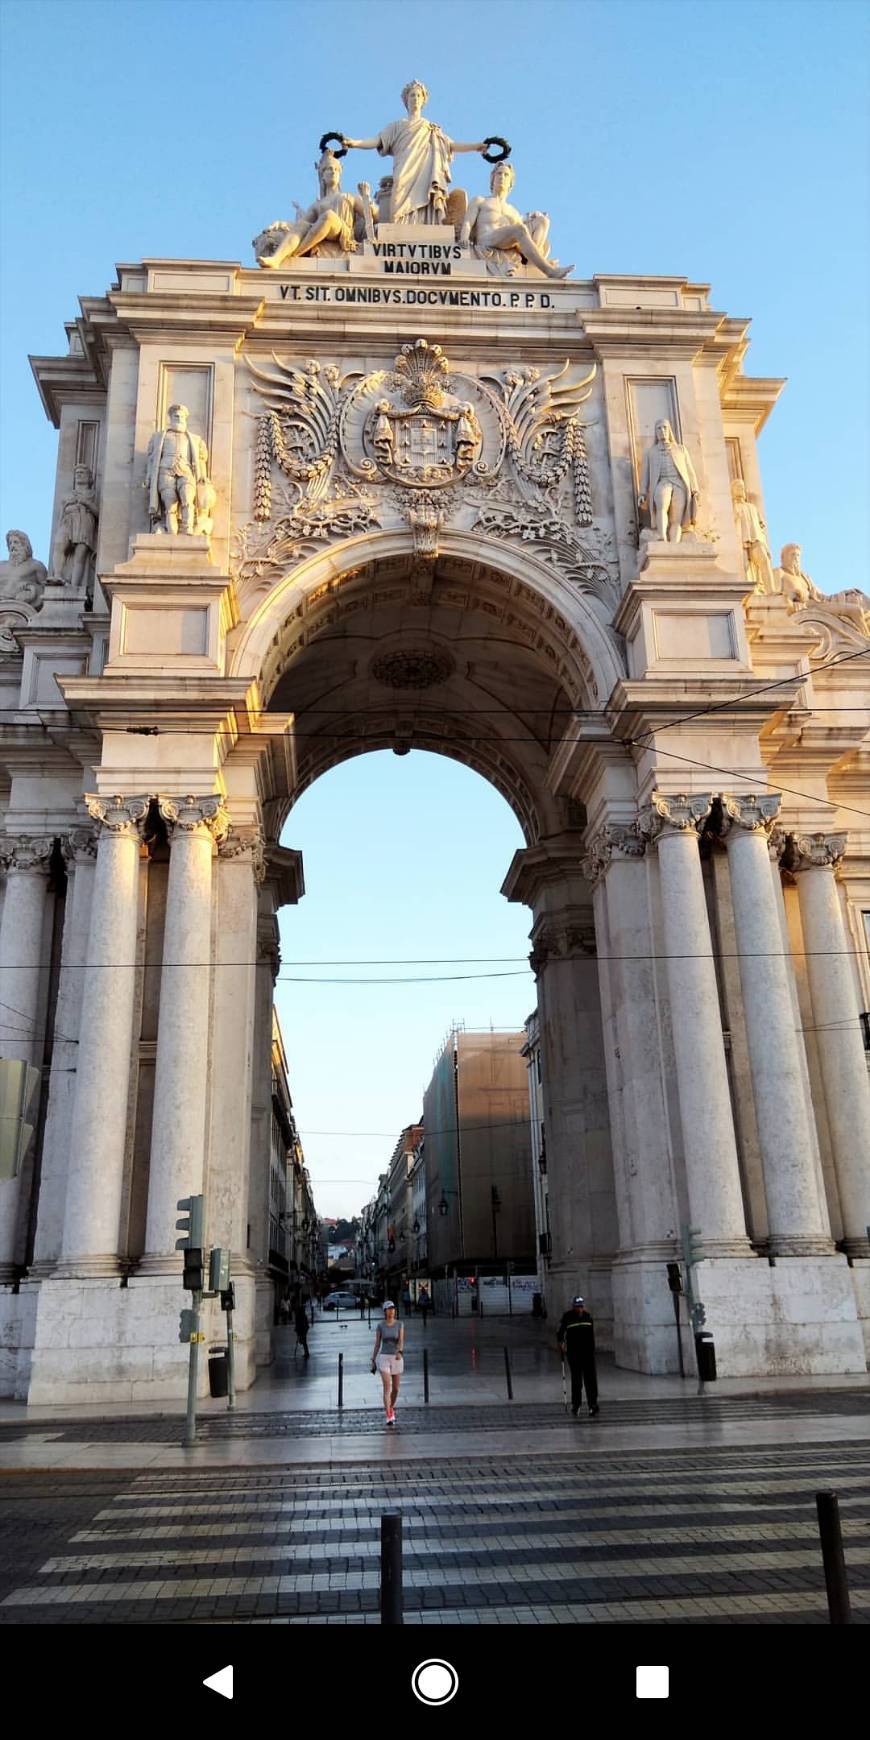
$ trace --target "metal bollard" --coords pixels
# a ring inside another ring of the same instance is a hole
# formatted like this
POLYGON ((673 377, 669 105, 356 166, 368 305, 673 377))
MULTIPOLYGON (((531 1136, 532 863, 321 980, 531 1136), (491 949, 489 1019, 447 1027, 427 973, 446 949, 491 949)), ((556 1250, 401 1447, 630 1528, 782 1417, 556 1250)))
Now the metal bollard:
POLYGON ((338 1356, 338 1408, 343 1409, 343 1354, 341 1351, 338 1356))
POLYGON ((837 1496, 834 1492, 817 1492, 816 1501, 830 1622, 832 1624, 851 1624, 851 1612, 837 1496))
POLYGON ((402 1519, 400 1514, 386 1514, 381 1516, 381 1625, 403 1624, 402 1555, 402 1519))
POLYGON ((503 1350, 504 1354, 505 1371, 506 1379, 508 1400, 512 1400, 513 1396, 512 1379, 509 1350, 506 1345, 503 1350))
POLYGON ((428 1349, 424 1349, 423 1354, 424 1403, 429 1404, 429 1376, 428 1349))

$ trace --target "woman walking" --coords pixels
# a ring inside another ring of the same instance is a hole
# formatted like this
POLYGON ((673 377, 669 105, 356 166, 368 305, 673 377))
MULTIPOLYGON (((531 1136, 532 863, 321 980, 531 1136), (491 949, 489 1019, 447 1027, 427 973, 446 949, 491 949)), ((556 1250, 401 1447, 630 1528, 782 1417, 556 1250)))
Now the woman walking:
POLYGON ((399 1391, 401 1375, 403 1371, 404 1325, 398 1322, 395 1303, 386 1299, 383 1306, 384 1322, 377 1328, 371 1366, 372 1373, 380 1372, 383 1384, 386 1424, 392 1426, 396 1425, 395 1406, 399 1391))

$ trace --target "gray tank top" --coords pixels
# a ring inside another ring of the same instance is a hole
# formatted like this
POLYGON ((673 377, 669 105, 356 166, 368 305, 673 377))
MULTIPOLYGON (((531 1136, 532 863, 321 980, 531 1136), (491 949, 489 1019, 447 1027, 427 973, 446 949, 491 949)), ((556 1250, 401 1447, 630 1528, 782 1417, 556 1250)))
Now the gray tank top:
POLYGON ((384 1354, 391 1355, 397 1354, 399 1350, 400 1325, 398 1321, 391 1323, 385 1322, 381 1324, 381 1347, 380 1351, 384 1354))

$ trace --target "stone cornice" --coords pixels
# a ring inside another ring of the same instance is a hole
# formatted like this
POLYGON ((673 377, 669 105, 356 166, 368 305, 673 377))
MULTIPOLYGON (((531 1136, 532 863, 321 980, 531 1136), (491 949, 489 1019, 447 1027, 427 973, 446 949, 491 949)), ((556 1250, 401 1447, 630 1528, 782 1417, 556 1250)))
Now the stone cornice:
POLYGON ((548 884, 561 882, 567 874, 579 875, 585 849, 582 830, 577 830, 556 835, 516 852, 501 888, 502 895, 510 902, 533 905, 541 889, 548 884))

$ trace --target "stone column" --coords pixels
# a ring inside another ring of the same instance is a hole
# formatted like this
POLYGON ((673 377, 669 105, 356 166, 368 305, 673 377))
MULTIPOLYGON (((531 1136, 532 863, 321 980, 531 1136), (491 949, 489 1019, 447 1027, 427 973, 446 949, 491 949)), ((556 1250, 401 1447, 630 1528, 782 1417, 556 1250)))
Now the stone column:
POLYGON ((69 1148, 69 1136, 74 1110, 78 1063, 80 1023, 96 863, 98 835, 91 826, 73 829, 64 844, 68 880, 61 961, 54 1018, 54 1035, 48 1103, 42 1150, 37 1226, 30 1279, 40 1278, 51 1271, 61 1249, 69 1148))
POLYGON ((704 1255, 711 1257, 751 1257, 746 1230, 711 938, 699 852, 698 825, 707 818, 713 802, 709 794, 667 796, 657 791, 641 821, 641 829, 657 845, 668 986, 691 1223, 700 1228, 704 1255))
POLYGON ((170 829, 171 845, 160 996, 145 1251, 141 1269, 151 1273, 174 1272, 180 1261, 175 1252, 177 1199, 203 1192, 208 1086, 209 1020, 212 944, 212 863, 215 839, 226 833, 227 817, 218 796, 160 800, 160 813, 170 829))
POLYGON ((606 930, 610 981, 621 1082, 624 1183, 627 1199, 626 1228, 621 1227, 621 1246, 641 1249, 652 1259, 663 1261, 674 1256, 674 1235, 679 1217, 674 1190, 658 1031, 652 939, 646 885, 645 842, 635 825, 605 825, 590 841, 583 869, 595 889, 597 931, 606 930), (598 901, 606 902, 606 923, 599 926, 598 901))
MULTIPOLYGON (((39 1018, 43 977, 48 971, 48 960, 43 958, 44 929, 48 870, 54 842, 52 838, 40 839, 24 836, 0 840, 0 860, 6 869, 6 889, 0 933, 0 1057, 20 1060, 39 1067, 43 1059, 43 1035, 39 1018)), ((21 1184, 20 1176, 0 1182, 0 1282, 15 1279, 15 1247, 21 1184)))
POLYGON ((740 978, 767 1207, 770 1251, 775 1255, 831 1254, 833 1246, 826 1206, 819 1194, 812 1138, 807 1113, 791 991, 770 870, 768 835, 780 808, 780 796, 728 796, 722 796, 723 834, 728 854, 740 978))
POLYGON ((784 861, 796 879, 813 1012, 813 1024, 822 1074, 843 1224, 845 1249, 850 1256, 870 1256, 867 1226, 870 1221, 870 1088, 860 1029, 855 980, 850 959, 850 946, 835 880, 835 870, 845 851, 847 835, 791 836, 784 861))
POLYGON ((81 1005, 75 1102, 69 1136, 69 1163, 59 1275, 89 1277, 116 1273, 126 1140, 137 943, 140 825, 148 810, 148 797, 101 797, 86 795, 85 800, 91 818, 102 824, 98 845, 81 1005))
POLYGON ((233 826, 227 839, 220 845, 216 874, 216 939, 211 1111, 209 1150, 209 1229, 211 1241, 231 1248, 234 1275, 248 1266, 247 1235, 256 974, 258 889, 265 875, 264 842, 260 828, 233 826))

